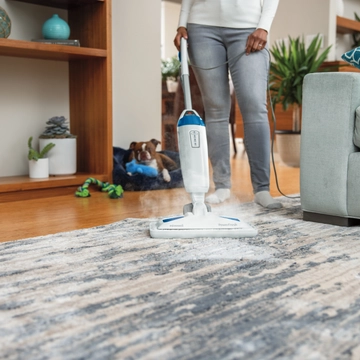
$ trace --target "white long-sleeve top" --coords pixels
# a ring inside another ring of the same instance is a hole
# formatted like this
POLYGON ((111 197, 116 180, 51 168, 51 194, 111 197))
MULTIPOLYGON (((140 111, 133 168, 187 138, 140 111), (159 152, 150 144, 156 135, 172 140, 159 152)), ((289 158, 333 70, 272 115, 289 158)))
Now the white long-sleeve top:
POLYGON ((279 0, 182 0, 179 22, 178 26, 187 27, 188 23, 222 27, 239 28, 260 28, 269 31, 278 6, 279 0))

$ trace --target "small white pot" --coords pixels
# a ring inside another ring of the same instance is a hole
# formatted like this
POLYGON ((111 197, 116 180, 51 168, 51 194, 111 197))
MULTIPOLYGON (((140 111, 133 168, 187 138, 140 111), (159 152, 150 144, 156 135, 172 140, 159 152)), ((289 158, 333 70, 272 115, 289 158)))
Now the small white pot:
POLYGON ((177 90, 178 86, 178 82, 170 79, 168 79, 167 81, 166 79, 167 88, 169 93, 175 93, 177 90))
POLYGON ((48 178, 49 176, 49 162, 48 158, 42 158, 37 160, 29 160, 29 177, 32 178, 48 178))
POLYGON ((284 164, 290 167, 300 167, 300 147, 301 135, 298 133, 285 133, 287 132, 281 133, 281 131, 276 133, 276 145, 279 155, 281 159, 284 164))
POLYGON ((56 145, 48 152, 47 156, 49 160, 49 175, 70 175, 75 174, 77 169, 76 165, 77 161, 76 156, 76 138, 59 138, 57 139, 51 138, 49 139, 39 139, 39 143, 40 151, 49 143, 53 143, 56 145))

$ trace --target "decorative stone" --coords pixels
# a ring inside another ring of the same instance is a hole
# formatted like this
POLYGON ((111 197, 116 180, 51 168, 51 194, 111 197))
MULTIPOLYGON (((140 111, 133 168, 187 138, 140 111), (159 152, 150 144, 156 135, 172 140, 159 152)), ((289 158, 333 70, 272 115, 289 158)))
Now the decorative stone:
POLYGON ((8 15, 5 10, 1 7, 0 8, 0 38, 8 38, 11 32, 11 21, 8 15))

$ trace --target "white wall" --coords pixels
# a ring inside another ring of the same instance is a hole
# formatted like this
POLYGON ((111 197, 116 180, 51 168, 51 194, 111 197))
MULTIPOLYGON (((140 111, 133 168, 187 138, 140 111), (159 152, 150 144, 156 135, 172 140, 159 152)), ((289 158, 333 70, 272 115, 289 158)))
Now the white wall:
MULTIPOLYGON (((68 64, 64 62, 6 57, 0 57, 0 124, 2 138, 0 144, 0 176, 12 176, 28 174, 27 151, 27 141, 30 136, 34 137, 33 145, 37 145, 39 134, 44 130, 46 120, 55 115, 69 116, 69 99, 68 82, 63 79, 68 79, 68 64)), ((41 32, 42 24, 55 12, 51 8, 15 2, 0 0, 0 5, 8 14, 12 22, 11 39, 29 40, 42 37, 41 32)), ((66 11, 56 11, 63 19, 67 20, 66 11)))
POLYGON ((171 2, 166 1, 162 1, 161 4, 162 16, 161 21, 161 55, 162 59, 170 58, 177 55, 177 50, 174 45, 173 41, 175 36, 180 12, 181 5, 171 2))
POLYGON ((127 148, 132 141, 145 141, 155 138, 161 141, 161 86, 160 55, 161 0, 112 0, 113 14, 113 144, 120 147, 127 148))
POLYGON ((280 1, 277 12, 272 25, 270 35, 270 45, 271 45, 278 40, 286 38, 289 36, 294 37, 310 35, 321 33, 325 35, 325 47, 329 40, 327 36, 329 29, 329 10, 330 4, 329 0, 304 0, 300 1, 296 0, 287 0, 285 1, 280 1))

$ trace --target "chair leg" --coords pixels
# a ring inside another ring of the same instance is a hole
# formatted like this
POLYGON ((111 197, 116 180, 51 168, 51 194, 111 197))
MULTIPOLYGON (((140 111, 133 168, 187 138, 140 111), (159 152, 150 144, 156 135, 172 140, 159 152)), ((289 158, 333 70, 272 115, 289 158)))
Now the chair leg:
POLYGON ((303 220, 305 221, 309 221, 328 224, 333 225, 348 227, 359 225, 360 225, 360 219, 353 218, 349 218, 337 216, 328 215, 315 213, 304 211, 303 212, 303 220))

